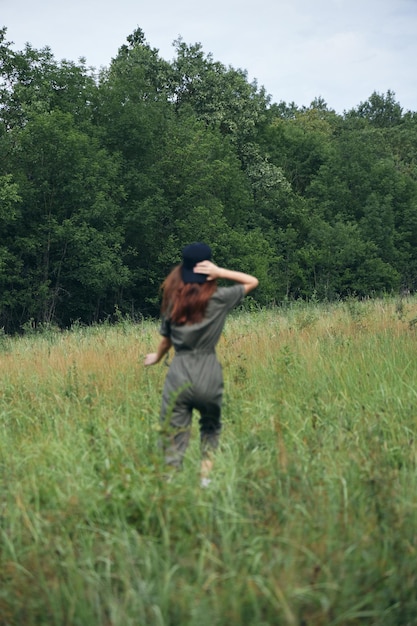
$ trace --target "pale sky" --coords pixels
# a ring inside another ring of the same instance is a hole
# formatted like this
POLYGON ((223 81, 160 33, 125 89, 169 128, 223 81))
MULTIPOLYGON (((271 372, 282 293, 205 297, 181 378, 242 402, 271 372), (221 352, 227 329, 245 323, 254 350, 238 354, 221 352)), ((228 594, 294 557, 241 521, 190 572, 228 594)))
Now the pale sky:
POLYGON ((66 59, 77 62, 80 57, 85 57, 88 65, 98 68, 108 66, 128 37, 138 26, 142 29, 149 45, 158 49, 161 57, 170 62, 174 56, 173 41, 181 37, 186 44, 201 43, 204 52, 225 65, 246 70, 250 81, 255 79, 272 97, 273 102, 293 102, 298 106, 308 106, 316 97, 322 97, 331 108, 341 113, 367 100, 374 91, 384 94, 391 89, 404 110, 417 111, 417 0, 212 0, 208 2, 193 0, 0 0, 0 26, 7 26, 7 39, 14 42, 13 50, 21 50, 27 41, 38 50, 48 45, 57 60, 66 59))

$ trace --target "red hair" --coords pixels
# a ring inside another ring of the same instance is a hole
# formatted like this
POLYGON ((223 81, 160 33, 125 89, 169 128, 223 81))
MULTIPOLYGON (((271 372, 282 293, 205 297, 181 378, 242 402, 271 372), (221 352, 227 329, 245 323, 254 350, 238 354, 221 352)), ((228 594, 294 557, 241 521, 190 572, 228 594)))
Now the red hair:
POLYGON ((204 283, 184 283, 181 276, 181 266, 176 266, 166 278, 162 285, 163 294, 161 312, 168 317, 174 323, 179 325, 196 323, 202 321, 209 301, 211 297, 217 288, 217 280, 207 281, 204 283))

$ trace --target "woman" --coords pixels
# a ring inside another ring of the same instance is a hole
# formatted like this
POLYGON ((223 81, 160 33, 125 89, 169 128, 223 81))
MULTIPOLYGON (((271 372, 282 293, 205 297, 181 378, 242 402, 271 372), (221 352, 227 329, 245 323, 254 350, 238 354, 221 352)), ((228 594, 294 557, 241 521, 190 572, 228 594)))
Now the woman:
POLYGON ((198 409, 202 451, 201 478, 203 487, 209 483, 208 477, 213 465, 212 454, 217 447, 221 428, 221 408, 223 389, 222 369, 215 352, 228 312, 240 303, 245 295, 258 286, 258 279, 251 275, 218 267, 211 260, 211 248, 203 243, 194 243, 184 248, 182 264, 173 269, 163 283, 162 318, 160 333, 162 337, 155 353, 148 354, 145 359, 146 366, 158 363, 173 345, 175 353, 166 378, 162 397, 161 418, 165 459, 167 464, 176 468, 180 467, 189 442, 193 409, 198 409), (238 284, 228 287, 217 287, 217 278, 233 281, 238 284))

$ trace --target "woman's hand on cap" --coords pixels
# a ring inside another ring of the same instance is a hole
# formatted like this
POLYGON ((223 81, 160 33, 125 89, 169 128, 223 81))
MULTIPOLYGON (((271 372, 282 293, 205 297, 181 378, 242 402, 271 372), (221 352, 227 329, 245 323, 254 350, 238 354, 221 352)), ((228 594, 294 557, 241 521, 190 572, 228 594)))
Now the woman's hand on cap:
POLYGON ((200 262, 194 266, 193 270, 195 273, 207 275, 207 280, 215 280, 218 276, 218 268, 215 264, 208 260, 200 262))

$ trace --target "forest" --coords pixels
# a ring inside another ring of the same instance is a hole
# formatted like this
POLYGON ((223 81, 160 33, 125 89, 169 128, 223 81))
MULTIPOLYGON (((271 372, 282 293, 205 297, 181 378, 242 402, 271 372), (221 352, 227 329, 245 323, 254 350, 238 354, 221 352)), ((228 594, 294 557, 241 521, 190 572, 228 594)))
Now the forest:
POLYGON ((247 73, 216 61, 201 45, 175 41, 173 61, 164 61, 139 28, 129 35, 107 68, 88 68, 85 61, 56 60, 50 48, 15 50, 4 26, 0 33, 0 330, 9 335, 29 327, 88 325, 127 316, 136 320, 158 315, 161 283, 167 272, 180 260, 182 247, 193 241, 205 241, 212 246, 215 262, 255 274, 261 283, 246 306, 263 307, 295 300, 330 301, 414 292, 417 286, 417 112, 403 110, 392 91, 372 94, 353 109, 336 114, 319 95, 308 108, 285 102, 273 102, 266 89, 248 80, 247 73))

